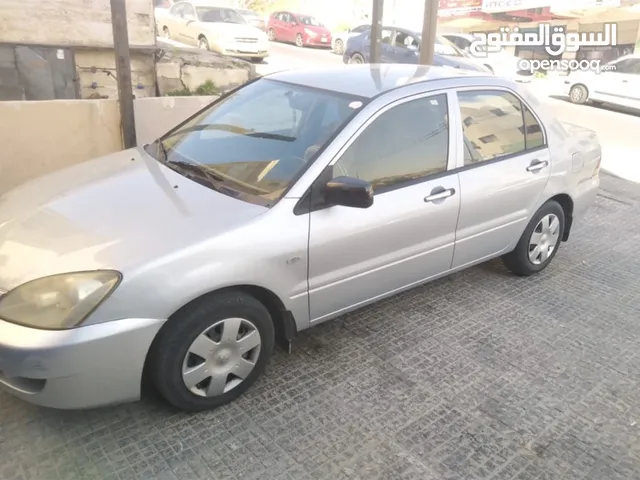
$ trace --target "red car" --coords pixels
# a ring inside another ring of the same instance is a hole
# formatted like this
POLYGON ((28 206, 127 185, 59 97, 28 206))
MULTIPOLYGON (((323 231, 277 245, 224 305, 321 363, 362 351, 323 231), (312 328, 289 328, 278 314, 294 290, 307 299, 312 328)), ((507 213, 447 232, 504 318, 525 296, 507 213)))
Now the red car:
POLYGON ((331 32, 321 23, 312 16, 284 11, 279 11, 273 13, 270 17, 267 26, 267 30, 268 36, 270 41, 293 42, 299 47, 312 46, 323 46, 331 49, 332 41, 331 32))

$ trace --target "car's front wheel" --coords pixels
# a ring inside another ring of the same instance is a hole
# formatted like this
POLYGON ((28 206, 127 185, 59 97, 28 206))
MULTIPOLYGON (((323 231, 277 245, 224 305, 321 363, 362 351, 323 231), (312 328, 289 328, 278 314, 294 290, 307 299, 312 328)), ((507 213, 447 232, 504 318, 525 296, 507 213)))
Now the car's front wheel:
POLYGON ((227 291, 206 296, 185 307, 170 319, 160 332, 151 349, 148 367, 155 387, 165 400, 180 410, 192 412, 212 409, 230 402, 246 391, 264 370, 274 348, 274 327, 270 314, 264 305, 251 295, 237 291, 227 291))
POLYGON ((272 41, 276 41, 276 36, 275 31, 273 28, 269 28, 267 34, 268 36, 268 40, 274 42, 272 41))
POLYGON ((297 34, 296 37, 295 42, 296 46, 300 47, 304 47, 304 39, 302 35, 303 34, 297 34))
POLYGON ((564 210, 558 202, 550 200, 539 209, 533 217, 522 235, 514 251, 502 257, 504 264, 514 273, 521 276, 528 276, 541 271, 547 267, 556 255, 564 234, 565 222, 564 210))
POLYGON ((363 64, 365 63, 365 59, 364 58, 361 54, 357 53, 352 56, 351 57, 349 61, 350 64, 363 64))
POLYGON ((198 46, 200 49, 209 51, 210 50, 210 46, 208 41, 205 37, 201 36, 198 40, 198 46))
POLYGON ((586 87, 582 85, 578 84, 572 86, 569 92, 569 98, 572 103, 579 104, 584 104, 587 100, 589 95, 586 87))

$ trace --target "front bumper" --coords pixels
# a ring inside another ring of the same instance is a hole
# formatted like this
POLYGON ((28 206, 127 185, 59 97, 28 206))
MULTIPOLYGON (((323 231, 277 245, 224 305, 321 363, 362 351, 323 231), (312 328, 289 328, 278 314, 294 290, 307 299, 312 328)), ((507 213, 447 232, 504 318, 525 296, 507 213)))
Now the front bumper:
POLYGON ((268 50, 247 51, 242 49, 225 49, 223 54, 230 56, 241 58, 265 58, 269 56, 268 50))
POLYGON ((141 392, 142 373, 147 353, 156 334, 165 320, 154 319, 124 319, 62 331, 38 330, 0 320, 0 389, 33 404, 60 409, 84 409, 138 400, 141 392))
POLYGON ((313 37, 308 36, 305 40, 305 45, 312 46, 320 46, 328 48, 332 48, 332 39, 326 36, 323 42, 322 37, 319 36, 313 37))

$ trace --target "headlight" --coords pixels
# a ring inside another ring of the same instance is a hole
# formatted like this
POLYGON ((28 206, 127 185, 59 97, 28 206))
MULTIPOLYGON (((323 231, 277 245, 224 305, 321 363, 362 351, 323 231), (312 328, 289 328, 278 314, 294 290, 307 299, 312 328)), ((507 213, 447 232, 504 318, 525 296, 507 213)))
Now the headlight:
POLYGON ((30 327, 51 330, 63 330, 72 328, 77 326, 87 318, 98 305, 110 295, 120 282, 122 275, 118 272, 109 270, 97 271, 77 272, 50 276, 33 280, 17 287, 0 298, 0 319, 30 327))
POLYGON ((313 31, 309 29, 305 28, 304 30, 306 34, 310 36, 310 37, 314 37, 317 36, 316 32, 313 31))

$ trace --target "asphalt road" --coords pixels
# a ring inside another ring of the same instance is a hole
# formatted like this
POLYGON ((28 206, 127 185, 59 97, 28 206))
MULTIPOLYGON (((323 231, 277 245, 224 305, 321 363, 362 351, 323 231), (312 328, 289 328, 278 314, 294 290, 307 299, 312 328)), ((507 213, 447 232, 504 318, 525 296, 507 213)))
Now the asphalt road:
POLYGON ((323 65, 337 65, 342 64, 342 56, 332 53, 329 49, 313 48, 300 48, 293 45, 276 42, 271 42, 270 55, 263 63, 256 66, 256 71, 262 75, 282 70, 294 68, 302 68, 323 65))

